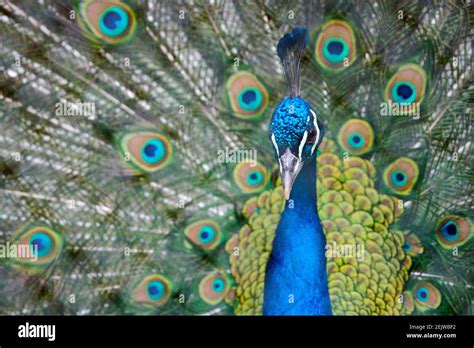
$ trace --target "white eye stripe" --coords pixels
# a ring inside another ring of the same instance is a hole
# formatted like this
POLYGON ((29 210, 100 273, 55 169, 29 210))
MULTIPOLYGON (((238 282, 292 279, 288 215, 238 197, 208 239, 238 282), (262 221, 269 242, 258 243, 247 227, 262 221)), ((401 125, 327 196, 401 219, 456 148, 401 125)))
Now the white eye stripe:
POLYGON ((280 158, 278 146, 276 142, 275 135, 272 133, 271 137, 272 143, 276 151, 278 159, 279 165, 279 169, 281 174, 282 169, 281 160, 280 158))
POLYGON ((309 132, 305 131, 302 139, 299 145, 298 157, 301 159, 302 155, 302 153, 304 146, 305 146, 308 135, 308 133, 309 132))
POLYGON ((275 149, 277 153, 278 158, 279 156, 279 151, 275 138, 274 134, 272 134, 271 137, 272 142, 275 149))
POLYGON ((320 130, 317 123, 317 120, 315 112, 311 109, 310 110, 313 115, 313 123, 315 127, 316 132, 316 136, 315 141, 312 147, 311 151, 311 155, 313 154, 317 145, 319 141, 320 135, 320 130))

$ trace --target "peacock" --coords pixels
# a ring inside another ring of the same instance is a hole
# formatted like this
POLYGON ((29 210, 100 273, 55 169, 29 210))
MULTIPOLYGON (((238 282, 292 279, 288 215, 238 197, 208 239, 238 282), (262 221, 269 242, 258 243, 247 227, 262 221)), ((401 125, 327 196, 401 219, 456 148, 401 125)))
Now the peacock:
POLYGON ((190 0, 186 1, 52 0, 20 1, 0 0, 0 277, 0 314, 7 315, 448 315, 473 314, 473 227, 472 80, 473 4, 469 1, 284 1, 190 0))

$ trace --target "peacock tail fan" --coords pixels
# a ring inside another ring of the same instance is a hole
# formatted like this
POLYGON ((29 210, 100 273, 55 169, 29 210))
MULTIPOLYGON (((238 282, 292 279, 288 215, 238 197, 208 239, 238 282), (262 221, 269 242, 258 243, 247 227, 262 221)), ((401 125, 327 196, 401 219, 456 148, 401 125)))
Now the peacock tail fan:
POLYGON ((318 154, 318 210, 327 239, 328 285, 335 315, 464 314, 472 312, 473 215, 472 210, 472 101, 472 6, 462 1, 438 4, 403 1, 256 1, 60 1, 44 0, 37 6, 7 0, 0 3, 0 198, 2 210, 0 216, 0 274, 4 285, 0 289, 0 314, 261 314, 264 274, 284 200, 267 128, 272 108, 285 97, 287 86, 275 46, 279 38, 296 27, 308 28, 309 41, 301 60, 301 96, 308 100, 327 132, 318 154))

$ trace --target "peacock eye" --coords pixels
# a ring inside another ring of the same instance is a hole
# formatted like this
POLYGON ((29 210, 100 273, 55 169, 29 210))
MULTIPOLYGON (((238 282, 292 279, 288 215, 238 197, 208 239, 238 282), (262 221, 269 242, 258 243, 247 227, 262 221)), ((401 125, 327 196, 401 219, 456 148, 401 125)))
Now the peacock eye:
POLYGON ((387 85, 385 93, 385 97, 387 101, 390 100, 395 103, 404 104, 421 103, 425 95, 426 83, 427 80, 426 73, 422 67, 414 64, 407 64, 400 67, 390 79, 387 85))
POLYGON ((50 235, 44 232, 40 232, 36 233, 30 237, 29 244, 34 248, 38 250, 38 255, 39 257, 43 257, 49 254, 52 249, 54 242, 50 235))
POLYGON ((254 186, 261 184, 264 178, 262 172, 256 170, 248 173, 248 176, 247 181, 249 185, 254 186))
POLYGON ((411 83, 404 81, 400 82, 398 82, 393 86, 391 94, 393 101, 397 103, 404 103, 408 104, 411 103, 416 100, 416 89, 411 83))
POLYGON ((159 281, 153 281, 148 284, 147 289, 148 296, 153 300, 158 301, 164 296, 165 292, 165 286, 159 281))
POLYGON ((115 37, 122 34, 128 28, 129 19, 128 15, 121 7, 113 6, 104 11, 100 18, 99 22, 100 28, 104 34, 110 37, 115 37))
POLYGON ((199 236, 199 240, 204 244, 208 244, 213 240, 215 236, 215 232, 213 228, 209 226, 205 226, 201 228, 199 236))
POLYGON ((436 234, 438 242, 445 248, 448 249, 455 247, 460 246, 466 242, 471 235, 472 226, 470 221, 468 219, 461 216, 453 215, 449 215, 442 218, 437 227, 437 234, 436 234))
POLYGON ((269 97, 268 92, 262 83, 258 79, 256 76, 246 71, 239 71, 230 76, 226 83, 226 99, 234 116, 241 119, 250 120, 258 119, 265 111, 268 105, 268 101, 269 97))
POLYGON ((172 159, 172 148, 170 142, 163 135, 152 132, 144 131, 125 134, 120 141, 120 150, 127 163, 135 168, 145 172, 153 172, 162 169, 170 163, 172 159))
POLYGON ((420 288, 419 288, 416 295, 417 295, 418 300, 423 301, 421 302, 426 302, 428 299, 428 291, 426 287, 422 287, 420 288))
POLYGON ((136 287, 133 296, 134 300, 138 302, 155 305, 162 305, 168 300, 170 293, 171 288, 170 283, 164 276, 160 275, 152 275, 143 279, 136 287))
POLYGON ((132 38, 136 30, 136 19, 135 14, 129 6, 119 1, 113 0, 105 1, 91 0, 82 2, 80 6, 81 22, 83 28, 87 29, 86 34, 92 33, 94 37, 111 44, 118 44, 127 42, 132 38))
POLYGON ((349 144, 355 149, 358 149, 364 146, 364 139, 362 135, 356 132, 350 135, 349 134, 348 140, 349 144))
POLYGON ((219 225, 214 221, 209 219, 205 219, 194 222, 188 226, 186 228, 184 232, 185 235, 191 242, 205 250, 209 250, 213 249, 217 246, 221 239, 221 231, 219 225))
POLYGON ((234 180, 236 184, 240 189, 244 193, 254 193, 262 191, 266 186, 269 180, 268 170, 258 162, 254 164, 249 162, 242 162, 237 165, 234 169, 233 174, 234 180))
POLYGON ((220 293, 224 291, 225 289, 225 283, 223 279, 218 278, 213 280, 212 285, 213 290, 217 293, 220 293))
POLYGON ((227 280, 224 275, 219 272, 213 272, 202 279, 199 285, 199 292, 201 297, 205 302, 209 304, 214 305, 220 302, 224 298, 228 291, 228 284, 227 280))
POLYGON ((394 170, 391 175, 391 180, 394 185, 398 187, 400 187, 406 185, 407 179, 407 178, 405 173, 399 170, 394 170))
POLYGON ((321 32, 319 33, 315 47, 315 55, 318 62, 324 69, 335 70, 344 68, 352 64, 356 59, 357 55, 355 38, 353 30, 350 24, 341 20, 330 20, 321 28, 321 32))
POLYGON ((400 195, 408 195, 416 184, 419 174, 419 170, 418 166, 416 162, 406 157, 401 157, 388 166, 384 172, 384 181, 388 188, 394 193, 400 195))
POLYGON ((323 50, 324 56, 329 62, 334 63, 339 63, 343 61, 347 57, 349 53, 349 47, 343 39, 339 38, 331 38, 325 41, 323 50))
POLYGON ((24 265, 31 266, 28 268, 32 271, 31 267, 42 266, 49 264, 60 255, 63 244, 63 237, 46 225, 35 225, 19 232, 17 237, 14 239, 16 244, 30 246, 32 254, 30 255, 26 255, 19 260, 20 264, 27 260, 24 265), (32 253, 36 253, 37 258, 33 263, 31 257, 35 255, 32 253))
POLYGON ((258 109, 261 105, 263 100, 263 96, 260 90, 254 87, 244 88, 239 94, 238 99, 238 104, 245 110, 254 111, 258 109))
POLYGON ((165 146, 164 146, 162 141, 158 139, 149 139, 143 146, 141 152, 141 156, 143 160, 150 164, 155 164, 161 160, 165 155, 165 146))
POLYGON ((417 284, 414 288, 415 299, 415 303, 419 311, 424 311, 430 309, 436 309, 441 303, 441 295, 438 289, 432 284, 424 281, 417 284))
POLYGON ((372 147, 374 140, 374 136, 373 129, 367 121, 360 119, 351 119, 344 123, 341 127, 338 134, 338 139, 339 143, 345 151, 350 153, 359 155, 364 154, 370 151, 372 147))

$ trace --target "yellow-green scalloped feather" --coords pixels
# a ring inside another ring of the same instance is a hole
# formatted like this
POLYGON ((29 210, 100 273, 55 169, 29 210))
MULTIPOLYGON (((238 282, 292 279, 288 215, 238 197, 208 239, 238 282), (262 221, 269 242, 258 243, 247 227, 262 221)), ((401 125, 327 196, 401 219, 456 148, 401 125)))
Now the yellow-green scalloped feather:
MULTIPOLYGON (((403 213, 396 198, 378 192, 373 186, 377 171, 368 160, 357 157, 350 157, 344 160, 338 156, 334 142, 325 140, 321 146, 321 153, 318 158, 318 210, 327 240, 327 248, 326 252, 329 288, 333 313, 337 315, 402 315, 403 302, 401 298, 411 265, 411 255, 404 250, 405 241, 409 239, 400 231, 395 230, 392 226, 403 213), (338 253, 344 246, 348 252, 338 253)), ((263 288, 266 264, 270 253, 275 232, 284 204, 282 188, 278 182, 276 188, 249 199, 243 209, 243 214, 247 219, 247 223, 232 240, 233 249, 229 247, 231 271, 236 281, 236 314, 244 315, 261 314, 263 301, 263 288), (231 252, 236 246, 240 252, 238 256, 231 252)))

